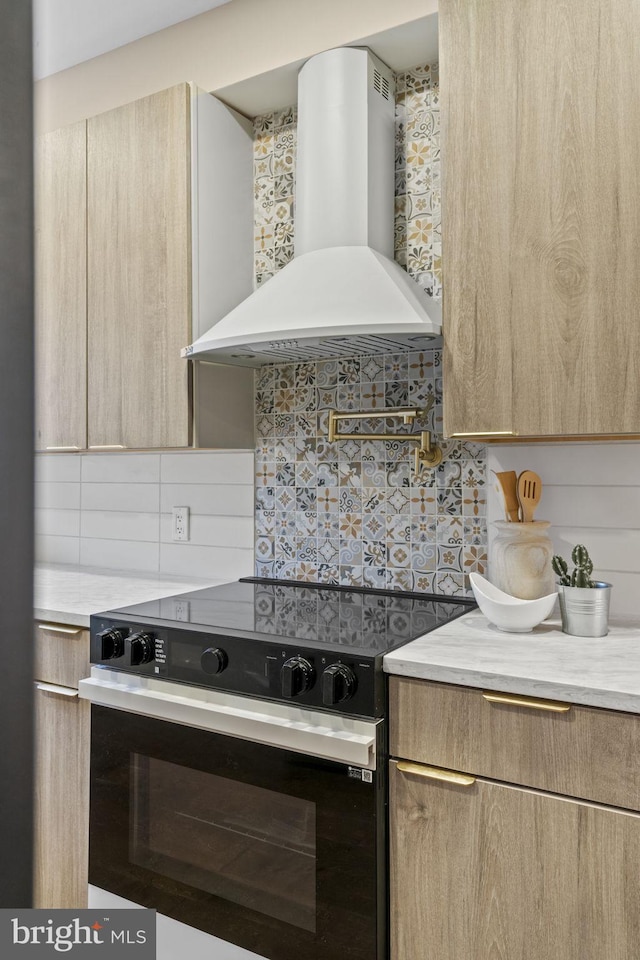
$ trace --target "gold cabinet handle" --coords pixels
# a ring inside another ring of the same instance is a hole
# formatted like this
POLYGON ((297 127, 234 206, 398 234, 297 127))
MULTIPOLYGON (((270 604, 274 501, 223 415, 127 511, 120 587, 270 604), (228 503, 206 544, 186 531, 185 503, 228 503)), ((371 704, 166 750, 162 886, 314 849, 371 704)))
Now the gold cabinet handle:
POLYGON ((507 430, 503 431, 480 431, 462 432, 456 432, 449 435, 453 438, 493 437, 518 437, 518 431, 511 431, 507 430))
POLYGON ((60 695, 69 698, 78 698, 78 691, 79 690, 49 683, 37 683, 36 686, 38 690, 56 695, 60 695))
POLYGON ((541 700, 513 694, 505 694, 483 691, 482 695, 485 700, 494 703, 521 706, 544 711, 559 713, 567 713, 571 708, 571 704, 548 700, 541 700))
POLYGON ((455 771, 404 761, 397 761, 397 769, 401 772, 410 774, 427 779, 442 781, 461 786, 469 786, 476 782, 474 777, 455 771))
POLYGON ((41 623, 37 625, 39 629, 68 635, 72 636, 76 636, 84 632, 79 628, 66 627, 54 624, 41 623))

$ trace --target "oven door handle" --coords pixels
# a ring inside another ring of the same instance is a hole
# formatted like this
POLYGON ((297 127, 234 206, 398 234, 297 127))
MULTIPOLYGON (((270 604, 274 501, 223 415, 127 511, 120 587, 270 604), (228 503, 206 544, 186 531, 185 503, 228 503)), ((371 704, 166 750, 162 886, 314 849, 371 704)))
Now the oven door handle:
POLYGON ((170 682, 120 673, 100 667, 92 667, 91 677, 79 682, 79 696, 95 704, 156 718, 364 768, 375 769, 377 729, 380 722, 323 713, 287 704, 257 700, 208 689, 190 688, 187 696, 182 692, 186 689, 170 682))

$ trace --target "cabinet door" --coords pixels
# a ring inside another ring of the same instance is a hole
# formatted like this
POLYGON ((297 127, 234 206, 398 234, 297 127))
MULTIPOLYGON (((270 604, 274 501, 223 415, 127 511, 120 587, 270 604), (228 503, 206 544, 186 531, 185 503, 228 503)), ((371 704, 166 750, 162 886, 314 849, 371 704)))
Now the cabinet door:
POLYGON ((62 448, 84 448, 86 444, 86 121, 38 137, 35 147, 35 251, 36 262, 35 305, 36 395, 35 436, 37 449, 62 448))
POLYGON ((36 783, 35 806, 34 905, 38 908, 83 908, 87 906, 89 807, 89 703, 78 698, 76 689, 38 684, 35 694, 36 728, 36 783))
POLYGON ((440 0, 439 21, 442 108, 445 428, 445 434, 511 431, 522 436, 638 434, 640 430, 640 326, 637 315, 640 292, 640 92, 636 73, 640 55, 640 12, 636 0, 570 0, 566 2, 495 0, 440 0))
POLYGON ((88 446, 164 447, 183 446, 190 444, 189 387, 189 364, 180 357, 180 351, 190 340, 191 273, 190 268, 190 171, 188 85, 182 84, 88 120, 88 446))
POLYGON ((637 960, 640 920, 637 904, 640 879, 640 815, 480 779, 465 787, 425 778, 419 766, 416 772, 403 772, 401 763, 391 762, 390 792, 391 876, 391 960, 568 960, 637 960))

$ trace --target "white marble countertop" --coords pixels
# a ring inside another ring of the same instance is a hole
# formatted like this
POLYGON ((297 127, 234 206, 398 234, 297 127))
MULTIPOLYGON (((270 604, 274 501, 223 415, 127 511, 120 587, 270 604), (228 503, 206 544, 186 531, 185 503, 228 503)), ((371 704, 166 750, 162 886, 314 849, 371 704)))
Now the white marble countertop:
POLYGON ((601 638, 582 638, 562 634, 559 620, 549 619, 527 634, 505 633, 492 626, 479 611, 474 611, 386 655, 383 666, 387 673, 454 684, 529 695, 636 713, 640 713, 640 619, 614 620, 610 623, 608 636, 601 638))
POLYGON ((34 618, 57 623, 89 627, 91 614, 131 604, 143 602, 199 589, 225 581, 220 580, 188 578, 166 575, 53 564, 40 564, 35 567, 34 580, 34 618))

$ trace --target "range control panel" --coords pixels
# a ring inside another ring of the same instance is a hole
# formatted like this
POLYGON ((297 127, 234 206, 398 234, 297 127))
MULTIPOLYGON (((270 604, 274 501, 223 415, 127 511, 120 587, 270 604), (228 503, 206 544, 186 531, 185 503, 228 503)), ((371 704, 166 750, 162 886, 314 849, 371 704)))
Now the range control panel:
POLYGON ((286 642, 282 643, 172 627, 152 627, 147 624, 99 617, 91 617, 91 662, 132 673, 273 700, 295 702, 305 706, 365 717, 381 717, 384 709, 384 680, 381 657, 341 655, 333 651, 310 649, 286 642))

